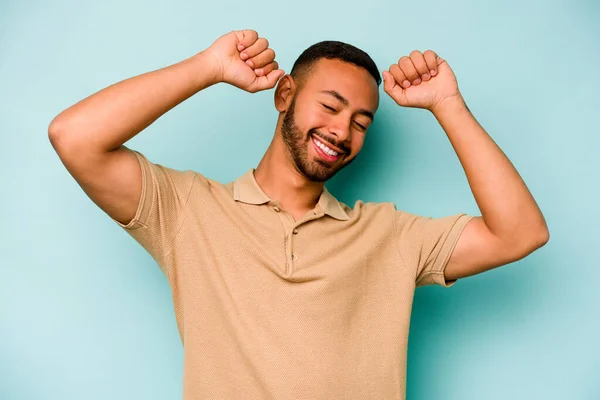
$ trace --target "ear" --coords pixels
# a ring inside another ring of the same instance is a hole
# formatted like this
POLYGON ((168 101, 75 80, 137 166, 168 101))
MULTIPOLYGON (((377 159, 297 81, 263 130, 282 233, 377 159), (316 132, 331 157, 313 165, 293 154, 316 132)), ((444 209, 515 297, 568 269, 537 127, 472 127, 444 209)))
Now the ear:
POLYGON ((280 112, 285 112, 291 104, 292 100, 297 89, 297 85, 291 75, 286 74, 279 80, 276 88, 274 96, 274 100, 275 108, 280 112))

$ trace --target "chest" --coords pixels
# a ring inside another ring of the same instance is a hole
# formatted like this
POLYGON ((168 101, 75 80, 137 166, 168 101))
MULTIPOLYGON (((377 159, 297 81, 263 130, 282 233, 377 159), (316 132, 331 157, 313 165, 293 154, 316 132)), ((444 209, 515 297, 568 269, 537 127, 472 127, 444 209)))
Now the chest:
POLYGON ((213 209, 210 213, 196 212, 189 215, 178 237, 192 239, 175 243, 175 247, 194 257, 200 262, 217 264, 224 268, 243 267, 251 270, 265 268, 284 279, 317 279, 326 275, 340 279, 356 280, 369 270, 379 270, 398 267, 397 254, 392 221, 372 223, 367 219, 355 218, 343 221, 316 212, 308 213, 297 221, 285 211, 267 206, 244 205, 233 209, 213 209))
MULTIPOLYGON (((407 331, 415 277, 399 260, 393 230, 393 221, 373 223, 367 219, 357 218, 341 221, 325 215, 317 215, 296 222, 288 215, 265 207, 258 209, 248 207, 213 209, 211 213, 198 211, 188 215, 174 243, 171 257, 171 285, 181 327, 182 336, 211 335, 213 331, 228 332, 234 337, 240 337, 260 343, 270 337, 263 347, 271 350, 276 343, 284 344, 284 353, 297 348, 296 344, 288 348, 286 343, 296 343, 302 331, 302 344, 318 350, 315 354, 321 354, 336 343, 340 343, 340 353, 351 347, 348 343, 368 343, 368 337, 382 343, 399 343, 399 334, 407 331)), ((368 349, 357 348, 357 358, 368 349)), ((301 357, 294 353, 292 358, 301 357)))

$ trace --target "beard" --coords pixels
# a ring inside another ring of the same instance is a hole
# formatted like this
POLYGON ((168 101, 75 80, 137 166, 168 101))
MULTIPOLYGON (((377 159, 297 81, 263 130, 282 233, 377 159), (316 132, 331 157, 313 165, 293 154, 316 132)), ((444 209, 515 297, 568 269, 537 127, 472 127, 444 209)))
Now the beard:
POLYGON ((344 151, 344 153, 341 158, 346 157, 349 153, 349 149, 342 144, 332 142, 332 140, 320 133, 315 129, 311 129, 305 136, 295 123, 294 108, 295 110, 295 96, 291 104, 284 117, 281 128, 283 140, 291 155, 297 170, 309 180, 317 182, 325 182, 331 178, 344 167, 350 164, 355 157, 345 164, 336 162, 332 164, 320 159, 310 159, 308 155, 308 147, 313 135, 318 137, 318 139, 325 143, 330 143, 344 151))

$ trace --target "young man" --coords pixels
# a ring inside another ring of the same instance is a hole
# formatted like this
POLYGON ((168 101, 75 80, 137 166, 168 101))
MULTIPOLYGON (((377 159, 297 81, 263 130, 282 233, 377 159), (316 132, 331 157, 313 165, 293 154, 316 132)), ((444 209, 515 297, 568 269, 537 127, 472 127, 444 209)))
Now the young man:
POLYGON ((457 215, 432 219, 397 210, 393 203, 356 203, 352 208, 335 200, 323 184, 358 155, 378 107, 380 76, 375 64, 365 52, 342 42, 322 42, 308 48, 297 60, 290 75, 283 75, 266 40, 250 29, 226 33, 204 51, 177 64, 119 82, 73 105, 55 118, 49 128, 49 137, 61 160, 89 197, 152 254, 169 280, 179 330, 184 347, 184 399, 403 399, 410 314, 415 287, 427 284, 451 285, 458 279, 521 259, 549 241, 549 233, 542 213, 516 170, 471 114, 460 93, 450 65, 432 51, 414 51, 383 72, 385 92, 400 106, 427 108, 441 124, 462 163, 482 216, 457 215), (191 170, 179 171, 155 164, 122 145, 176 105, 205 88, 222 81, 253 93, 275 87, 275 105, 279 116, 273 139, 260 163, 233 182, 224 185, 191 170))

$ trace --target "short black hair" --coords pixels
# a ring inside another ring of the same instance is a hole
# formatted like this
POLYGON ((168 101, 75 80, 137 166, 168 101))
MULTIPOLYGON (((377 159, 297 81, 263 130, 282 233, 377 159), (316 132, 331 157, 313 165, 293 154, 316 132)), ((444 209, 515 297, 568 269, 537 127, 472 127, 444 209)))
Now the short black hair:
POLYGON ((382 80, 380 76, 379 71, 375 63, 367 53, 360 49, 352 45, 338 41, 328 40, 330 41, 322 41, 312 45, 302 52, 302 53, 295 62, 292 68, 290 75, 294 78, 299 80, 301 86, 308 71, 322 58, 333 59, 337 59, 366 69, 375 80, 379 87, 382 80))

